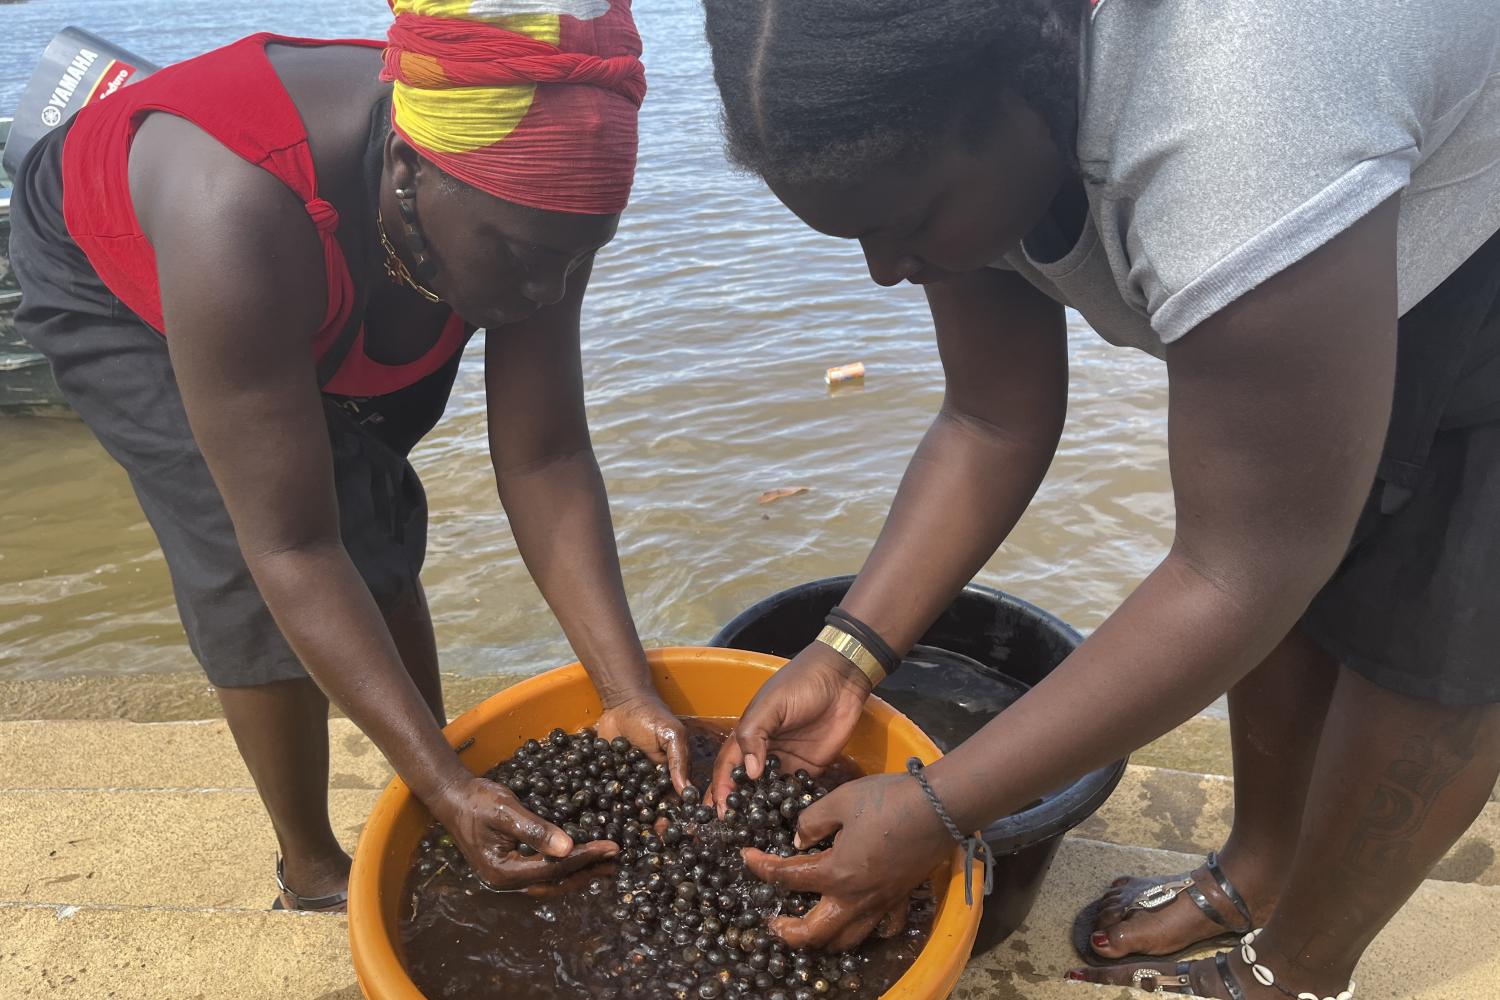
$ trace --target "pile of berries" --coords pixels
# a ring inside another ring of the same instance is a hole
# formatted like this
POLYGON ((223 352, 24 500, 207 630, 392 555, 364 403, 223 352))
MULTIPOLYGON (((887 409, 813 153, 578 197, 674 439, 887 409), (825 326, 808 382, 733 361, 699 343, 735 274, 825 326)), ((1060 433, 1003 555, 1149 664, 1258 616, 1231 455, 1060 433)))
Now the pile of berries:
MULTIPOLYGON (((783 774, 775 755, 768 757, 763 776, 752 781, 741 767, 734 772, 736 790, 727 796, 722 818, 692 785, 677 794, 666 771, 621 737, 607 742, 589 729, 573 736, 558 728, 544 740, 531 740, 486 776, 511 788, 529 810, 562 827, 577 843, 608 839, 621 847, 613 877, 594 873, 584 891, 603 902, 619 936, 598 958, 590 994, 598 1000, 810 1000, 828 996, 845 1000, 878 995, 890 982, 865 984, 867 959, 857 951, 835 954, 790 949, 766 927, 773 916, 806 914, 817 897, 783 891, 755 879, 746 869, 740 851, 751 846, 783 857, 820 852, 827 843, 799 851, 792 844, 799 814, 828 791, 804 770, 783 774)), ((417 861, 418 874, 429 874, 441 867, 466 868, 450 837, 436 827, 423 842, 417 861)))

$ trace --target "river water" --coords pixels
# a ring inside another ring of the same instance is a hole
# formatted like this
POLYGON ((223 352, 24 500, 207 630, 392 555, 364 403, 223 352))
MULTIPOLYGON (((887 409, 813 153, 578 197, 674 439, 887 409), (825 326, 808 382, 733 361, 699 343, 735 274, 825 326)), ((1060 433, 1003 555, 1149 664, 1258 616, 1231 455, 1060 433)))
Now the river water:
MULTIPOLYGON (((650 81, 634 199, 615 242, 599 257, 585 310, 584 361, 594 445, 608 482, 629 594, 643 638, 651 645, 704 642, 730 617, 762 596, 799 581, 857 570, 880 526, 906 462, 940 402, 942 379, 925 302, 916 288, 880 289, 866 275, 858 247, 807 231, 754 180, 730 171, 719 150, 716 103, 696 0, 651 0, 637 6, 650 81), (824 368, 858 360, 869 367, 864 390, 829 395, 824 368), (764 506, 756 498, 768 489, 800 486, 808 492, 764 506)), ((123 475, 81 425, 70 420, 11 419, 0 426, 0 679, 195 669, 177 622, 166 568, 123 475)), ((1075 314, 1070 319, 1072 400, 1062 448, 1034 505, 979 579, 1037 603, 1085 630, 1095 627, 1156 563, 1171 539, 1172 507, 1165 461, 1165 370, 1146 356, 1104 345, 1075 314)), ((445 419, 412 456, 429 492, 432 521, 426 580, 445 670, 467 674, 544 669, 573 657, 521 564, 495 493, 486 453, 481 336, 471 346, 445 419)), ((86 27, 156 62, 171 62, 257 30, 324 37, 380 35, 388 18, 384 2, 222 4, 188 0, 34 0, 0 6, 0 108, 11 108, 49 36, 66 23, 86 27)))

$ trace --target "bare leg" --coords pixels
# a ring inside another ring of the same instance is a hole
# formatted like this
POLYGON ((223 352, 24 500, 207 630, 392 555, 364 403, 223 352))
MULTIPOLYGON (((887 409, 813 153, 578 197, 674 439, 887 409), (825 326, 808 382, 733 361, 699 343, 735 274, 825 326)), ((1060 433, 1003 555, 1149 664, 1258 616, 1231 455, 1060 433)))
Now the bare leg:
POLYGON ((1290 970, 1287 979, 1332 996, 1347 983, 1362 953, 1481 812, 1500 773, 1500 705, 1453 708, 1396 694, 1343 670, 1319 754, 1298 852, 1285 893, 1262 939, 1263 950, 1290 970))
MULTIPOLYGON (((1292 992, 1335 996, 1346 987, 1363 952, 1479 814, 1500 775, 1500 705, 1454 708, 1403 696, 1378 687, 1342 669, 1318 754, 1297 850, 1281 899, 1256 945, 1258 956, 1292 992)), ((1257 984, 1237 957, 1232 963, 1247 1000, 1276 1000, 1280 992, 1257 984)), ((1194 983, 1206 997, 1227 997, 1209 965, 1197 962, 1191 971, 1194 983)), ((1132 967, 1085 971, 1075 976, 1101 982, 1128 984, 1132 967)))
MULTIPOLYGON (((308 679, 241 688, 219 688, 218 693, 228 723, 274 826, 284 864, 286 884, 301 897, 319 897, 345 891, 351 860, 332 831, 327 799, 329 768, 328 723, 329 701, 312 680, 308 679)), ((409 599, 386 611, 385 618, 403 661, 440 725, 445 721, 434 633, 424 594, 419 586, 409 599)))
POLYGON ((342 891, 346 886, 350 860, 332 830, 327 803, 329 764, 328 729, 328 700, 311 680, 303 679, 239 688, 219 688, 217 692, 238 747, 273 824, 283 859, 286 883, 301 896, 318 897, 342 891))
MULTIPOLYGON (((1230 882, 1240 891, 1256 919, 1264 919, 1273 910, 1294 857, 1303 808, 1326 715, 1338 675, 1338 665, 1296 629, 1229 694, 1235 785, 1234 825, 1221 853, 1221 865, 1230 882)), ((1125 913, 1123 907, 1157 879, 1122 879, 1115 883, 1097 923, 1093 945, 1100 958, 1119 958, 1132 954, 1167 955, 1223 933, 1185 894, 1158 911, 1125 913)), ((1245 921, 1202 869, 1195 879, 1211 904, 1236 927, 1245 921)))
POLYGON ((1339 675, 1338 664, 1296 628, 1272 656, 1229 692, 1234 773, 1235 813, 1233 825, 1221 853, 1226 874, 1252 897, 1252 910, 1258 916, 1267 915, 1277 900, 1297 849, 1304 810, 1327 715, 1339 675))

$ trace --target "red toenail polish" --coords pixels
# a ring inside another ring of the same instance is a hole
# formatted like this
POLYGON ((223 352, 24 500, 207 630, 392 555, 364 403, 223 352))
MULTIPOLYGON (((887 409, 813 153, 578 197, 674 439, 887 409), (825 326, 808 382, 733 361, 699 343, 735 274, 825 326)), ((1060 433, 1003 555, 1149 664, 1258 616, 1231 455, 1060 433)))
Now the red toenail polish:
POLYGON ((1066 975, 1066 979, 1073 981, 1086 981, 1086 977, 1084 973, 1076 969, 1074 970, 1069 970, 1066 975))
POLYGON ((1100 949, 1111 946, 1110 936, 1105 932, 1095 932, 1091 937, 1091 944, 1096 949, 1100 949))

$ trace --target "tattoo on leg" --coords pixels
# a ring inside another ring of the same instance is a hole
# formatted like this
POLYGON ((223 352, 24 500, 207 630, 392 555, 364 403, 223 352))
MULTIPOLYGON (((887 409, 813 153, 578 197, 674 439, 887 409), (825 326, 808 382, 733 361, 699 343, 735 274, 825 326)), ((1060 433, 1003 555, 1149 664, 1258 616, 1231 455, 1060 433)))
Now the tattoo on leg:
POLYGON ((1432 732, 1408 735, 1396 756, 1380 774, 1366 807, 1356 820, 1341 853, 1329 859, 1334 870, 1328 874, 1341 884, 1336 902, 1340 916, 1338 930, 1324 922, 1291 943, 1294 955, 1323 956, 1326 961, 1352 963, 1426 871, 1411 870, 1425 859, 1414 857, 1420 834, 1444 790, 1478 759, 1488 716, 1484 711, 1461 712, 1433 726, 1432 732))
POLYGON ((1404 743, 1401 755, 1386 769, 1363 816, 1357 823, 1342 859, 1347 869, 1365 876, 1389 875, 1391 868, 1408 864, 1414 841, 1443 789, 1453 782, 1475 758, 1482 713, 1466 713, 1454 726, 1431 736, 1412 736, 1404 743))

